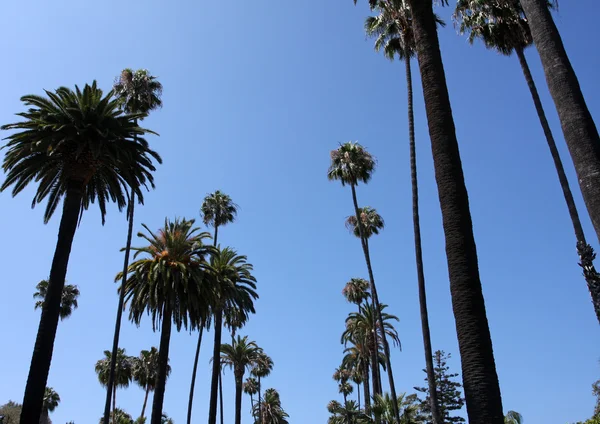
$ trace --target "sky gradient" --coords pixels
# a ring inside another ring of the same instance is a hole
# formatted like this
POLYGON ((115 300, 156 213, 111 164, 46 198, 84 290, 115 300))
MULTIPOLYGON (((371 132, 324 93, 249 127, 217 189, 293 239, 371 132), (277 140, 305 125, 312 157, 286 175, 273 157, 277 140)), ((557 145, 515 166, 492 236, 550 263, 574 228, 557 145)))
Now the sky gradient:
MULTIPOLYGON (((359 242, 344 228, 344 218, 353 212, 349 188, 326 180, 329 152, 341 142, 358 139, 379 161, 371 183, 357 187, 359 204, 375 207, 386 221, 386 229, 370 242, 375 276, 382 301, 398 317, 402 349, 391 352, 399 393, 422 385, 424 363, 414 260, 404 68, 374 52, 361 27, 369 11, 364 1, 354 8, 351 0, 276 2, 266 0, 217 2, 138 0, 31 2, 3 2, 0 6, 0 45, 5 64, 0 70, 0 124, 14 122, 21 95, 97 81, 107 91, 123 67, 146 68, 164 84, 163 107, 143 122, 161 135, 148 139, 165 160, 156 173, 157 188, 136 211, 135 229, 161 227, 165 217, 198 218, 203 196, 219 188, 240 205, 239 220, 219 231, 219 243, 234 247, 254 264, 260 297, 256 314, 240 333, 257 342, 274 359, 275 369, 263 386, 277 388, 292 423, 325 423, 327 401, 341 399, 331 375, 341 361, 343 348, 338 341, 351 307, 340 294, 344 283, 352 277, 367 277, 359 242)), ((437 10, 448 24, 439 34, 471 207, 482 281, 505 410, 518 410, 528 423, 562 423, 583 420, 593 413, 592 383, 600 377, 599 329, 577 260, 574 235, 545 140, 516 57, 505 58, 457 35, 450 21, 451 8, 437 10)), ((86 213, 75 237, 67 279, 81 288, 80 308, 59 325, 49 383, 61 396, 61 404, 51 416, 54 423, 96 423, 102 412, 105 393, 95 376, 94 365, 111 346, 117 302, 115 275, 121 268, 126 232, 125 215, 112 205, 103 228, 97 209, 86 213)), ((58 228, 59 213, 45 226, 42 220, 43 206, 31 210, 32 187, 13 199, 8 192, 0 194, 1 229, 5 243, 0 303, 0 405, 11 399, 21 402, 39 319, 32 296, 36 282, 48 276, 58 228)), ((413 62, 416 128, 424 255, 433 347, 452 353, 451 368, 461 371, 450 297, 441 220, 417 64, 413 62)), ((600 117, 600 58, 594 40, 600 39, 597 1, 562 2, 556 20, 593 117, 600 117)), ((196 335, 185 331, 172 335, 169 379, 163 409, 179 424, 184 423, 196 335)), ((598 248, 581 196, 536 51, 528 49, 527 56, 568 173, 589 241, 598 248)), ((194 422, 204 423, 207 415, 213 330, 202 347, 194 405, 194 422)), ((120 342, 130 356, 159 343, 147 318, 139 327, 125 321, 120 342)), ((137 417, 142 409, 143 391, 134 385, 118 392, 118 405, 137 417)), ((233 374, 225 372, 226 423, 233 423, 233 374)), ((243 423, 250 423, 249 398, 244 398, 243 423)))

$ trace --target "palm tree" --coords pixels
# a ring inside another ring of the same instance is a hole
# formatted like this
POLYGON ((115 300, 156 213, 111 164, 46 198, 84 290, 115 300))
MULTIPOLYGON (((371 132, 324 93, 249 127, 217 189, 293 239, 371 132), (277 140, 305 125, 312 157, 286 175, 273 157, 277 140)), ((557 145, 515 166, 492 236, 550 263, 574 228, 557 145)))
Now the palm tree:
POLYGON ((279 394, 274 388, 270 388, 265 391, 263 401, 254 407, 259 410, 258 411, 261 424, 289 424, 288 420, 289 416, 282 408, 279 394))
POLYGON ((217 397, 220 368, 220 358, 221 337, 224 311, 236 308, 246 314, 255 313, 253 302, 258 296, 256 292, 256 279, 252 274, 253 266, 247 262, 246 256, 240 255, 232 249, 227 247, 223 249, 217 248, 216 253, 212 255, 210 263, 207 267, 214 281, 214 301, 211 305, 215 323, 215 341, 213 353, 213 364, 209 410, 209 424, 216 424, 217 397))
MULTIPOLYGON (((159 353, 157 347, 153 347, 149 350, 141 350, 139 357, 132 357, 133 367, 132 378, 145 392, 144 400, 142 410, 140 416, 140 420, 144 420, 145 411, 149 394, 149 392, 154 390, 156 382, 159 366, 159 353)), ((167 365, 167 378, 170 373, 171 367, 167 365)))
POLYGON ((521 414, 517 412, 513 411, 508 411, 504 419, 504 423, 507 424, 523 424, 523 418, 521 414))
POLYGON ((267 354, 263 352, 259 352, 258 356, 255 361, 253 368, 251 370, 252 375, 257 378, 258 386, 258 393, 259 397, 258 402, 255 406, 253 415, 257 417, 257 421, 261 424, 266 424, 261 420, 263 420, 262 411, 262 405, 263 401, 262 396, 261 379, 263 379, 270 375, 271 371, 273 370, 274 364, 273 360, 267 354))
POLYGON ((343 296, 345 297, 347 301, 356 305, 360 305, 369 298, 370 295, 368 290, 369 286, 369 282, 364 279, 360 278, 352 278, 347 282, 342 291, 343 296))
POLYGON ((372 420, 358 407, 355 401, 351 400, 344 403, 343 405, 336 401, 329 402, 327 409, 332 414, 328 419, 328 424, 372 424, 372 420))
MULTIPOLYGON (((413 95, 411 60, 416 55, 416 48, 412 22, 412 14, 406 0, 388 0, 378 3, 379 16, 373 17, 368 17, 365 22, 365 29, 368 35, 376 38, 375 47, 377 51, 383 50, 386 57, 391 60, 397 57, 404 62, 407 88, 407 102, 412 198, 413 225, 414 235, 421 324, 426 362, 426 370, 430 387, 430 392, 434 394, 430 398, 433 424, 441 424, 442 420, 437 402, 432 356, 431 340, 427 306, 420 225, 416 155, 416 147, 414 126, 413 95)), ((444 22, 436 14, 435 19, 438 25, 445 26, 444 22)))
MULTIPOLYGON (((153 110, 162 107, 162 84, 144 68, 134 72, 128 68, 123 70, 115 82, 114 87, 115 94, 121 108, 126 113, 136 115, 134 124, 138 124, 138 119, 142 120, 153 110)), ((122 285, 124 286, 129 260, 133 230, 134 207, 136 194, 133 187, 129 196, 127 216, 128 223, 128 230, 125 248, 122 285)), ((118 348, 124 300, 124 291, 120 291, 113 343, 113 359, 118 348)), ((110 405, 110 394, 114 379, 115 362, 111 366, 107 390, 104 415, 104 424, 108 424, 110 405)))
MULTIPOLYGON (((397 403, 400 407, 400 424, 422 424, 423 420, 419 416, 419 407, 415 402, 417 397, 413 395, 406 396, 406 393, 401 393, 398 398, 397 403)), ((388 392, 382 395, 376 395, 374 398, 374 404, 373 408, 374 414, 380 418, 383 424, 393 424, 396 422, 393 414, 393 402, 388 392)))
MULTIPOLYGON (((468 39, 471 44, 477 39, 481 39, 486 47, 507 56, 515 52, 518 58, 551 153, 575 233, 579 254, 583 256, 579 247, 588 246, 569 184, 555 141, 547 120, 537 89, 524 53, 524 49, 532 44, 531 34, 527 20, 524 15, 520 5, 508 3, 503 0, 489 0, 485 3, 469 0, 458 0, 454 16, 458 24, 460 33, 469 33, 468 39)), ((600 277, 591 262, 591 268, 584 272, 591 295, 597 319, 600 323, 600 277)))
POLYGON ((539 53, 549 89, 555 104, 560 120, 564 136, 574 164, 582 194, 597 235, 600 240, 600 139, 597 128, 587 106, 576 75, 570 62, 559 33, 547 5, 547 0, 519 0, 531 29, 531 35, 539 53))
MULTIPOLYGON (((370 402, 369 371, 371 360, 370 349, 364 340, 354 340, 352 346, 345 348, 342 362, 342 366, 348 369, 351 369, 353 374, 353 379, 358 385, 362 382, 364 389, 364 396, 365 410, 368 414, 370 411, 370 402)), ((359 400, 359 410, 360 408, 360 398, 359 400)))
MULTIPOLYGON (((61 320, 68 318, 74 310, 78 308, 78 299, 80 292, 77 286, 68 284, 64 286, 62 291, 59 316, 61 320)), ((33 296, 36 301, 34 309, 43 309, 44 305, 44 300, 47 294, 49 280, 41 280, 36 286, 36 291, 33 296)))
POLYGON ((60 402, 60 396, 55 392, 53 388, 47 387, 45 390, 42 411, 42 415, 40 420, 40 424, 50 424, 51 422, 49 418, 49 413, 54 411, 60 402))
MULTIPOLYGON (((126 355, 124 348, 119 348, 116 360, 115 379, 112 390, 112 398, 113 404, 112 411, 112 415, 115 416, 116 406, 116 391, 118 387, 127 388, 132 379, 132 374, 133 370, 132 363, 132 358, 126 355)), ((104 353, 104 359, 98 360, 95 366, 95 372, 97 373, 99 381, 102 386, 106 387, 108 383, 112 358, 112 352, 107 350, 104 353)), ((112 424, 116 424, 114 419, 112 424)))
POLYGON ((338 383, 338 387, 339 391, 344 397, 344 402, 348 401, 347 400, 347 396, 353 392, 353 387, 348 381, 351 376, 351 372, 343 366, 336 368, 332 377, 338 383))
POLYGON ((248 377, 244 383, 243 387, 244 393, 248 394, 250 396, 251 404, 251 410, 253 414, 253 417, 256 421, 256 417, 254 415, 254 401, 253 396, 257 394, 258 392, 258 381, 253 377, 248 377))
MULTIPOLYGON (((237 206, 229 196, 218 190, 206 196, 201 207, 201 214, 204 224, 214 227, 213 246, 217 247, 218 231, 219 227, 234 222, 237 215, 237 206)), ((200 327, 196 352, 193 369, 188 406, 188 414, 187 423, 191 424, 191 418, 193 403, 193 397, 202 337, 204 325, 200 327)), ((219 373, 217 376, 219 383, 221 403, 221 422, 223 419, 223 410, 222 387, 219 373)))
POLYGON ((233 344, 225 344, 221 345, 221 354, 220 358, 223 365, 233 369, 235 381, 235 424, 241 424, 242 395, 243 385, 243 380, 246 369, 250 368, 256 361, 261 350, 254 341, 248 341, 248 336, 240 337, 239 335, 233 344))
POLYGON ((165 413, 163 413, 161 419, 161 424, 174 424, 174 420, 171 418, 165 413))
POLYGON ((467 193, 440 49, 432 0, 408 0, 412 16, 412 23, 428 121, 434 166, 443 221, 452 300, 461 357, 463 377, 469 422, 473 424, 502 424, 503 418, 501 396, 478 267, 477 251, 473 234, 472 223, 467 193))
POLYGON ((6 179, 0 188, 1 192, 13 185, 12 196, 18 195, 32 180, 38 184, 32 205, 40 203, 49 198, 43 218, 47 224, 64 196, 63 209, 58 238, 50 273, 45 303, 41 316, 24 397, 21 423, 34 423, 39 421, 58 322, 63 289, 73 238, 82 213, 97 201, 104 222, 107 200, 115 201, 121 210, 126 204, 126 190, 132 187, 141 201, 143 197, 141 186, 153 186, 154 161, 161 162, 159 155, 150 149, 142 136, 148 131, 137 126, 134 115, 122 114, 110 91, 105 97, 95 82, 81 90, 76 86, 75 91, 62 86, 54 92, 46 91, 47 96, 29 95, 20 98, 29 110, 17 114, 24 119, 19 122, 2 126, 3 130, 17 130, 7 137, 6 154, 3 163, 6 179))
MULTIPOLYGON (((358 204, 356 193, 356 187, 360 181, 366 184, 370 179, 375 167, 375 159, 359 143, 348 142, 341 145, 338 149, 331 151, 331 163, 328 172, 328 176, 329 180, 339 180, 343 186, 347 184, 351 187, 352 198, 355 212, 355 217, 366 263, 369 275, 370 289, 372 298, 376 311, 379 311, 379 301, 372 269, 367 239, 373 234, 379 229, 365 228, 358 204)), ((383 342, 386 359, 390 389, 395 399, 395 387, 392 369, 388 342, 384 335, 383 342)), ((379 381, 379 371, 377 365, 371 368, 376 372, 377 378, 374 378, 374 383, 379 381)), ((379 315, 379 323, 383 328, 383 323, 379 315)), ((379 222, 374 222, 376 228, 379 222)), ((376 328, 372 329, 376 334, 376 328)), ((383 226, 383 220, 380 225, 383 226)))
MULTIPOLYGON (((138 424, 133 420, 132 416, 125 411, 119 408, 111 413, 111 422, 117 424, 138 424)), ((103 424, 104 420, 104 416, 102 416, 99 421, 99 424, 103 424)))
POLYGON ((204 258, 213 248, 203 245, 203 240, 210 237, 209 233, 199 231, 194 225, 195 220, 177 219, 170 221, 166 219, 163 228, 154 233, 144 224, 147 233, 137 233, 150 244, 145 247, 131 249, 135 251, 134 259, 141 255, 146 257, 134 261, 128 268, 128 277, 124 288, 126 292, 126 300, 130 305, 130 317, 138 326, 145 311, 152 316, 153 330, 161 323, 161 336, 158 359, 158 369, 150 424, 160 424, 167 376, 170 339, 172 323, 174 323, 178 332, 183 327, 197 328, 201 324, 200 319, 211 300, 212 286, 206 275, 204 258))

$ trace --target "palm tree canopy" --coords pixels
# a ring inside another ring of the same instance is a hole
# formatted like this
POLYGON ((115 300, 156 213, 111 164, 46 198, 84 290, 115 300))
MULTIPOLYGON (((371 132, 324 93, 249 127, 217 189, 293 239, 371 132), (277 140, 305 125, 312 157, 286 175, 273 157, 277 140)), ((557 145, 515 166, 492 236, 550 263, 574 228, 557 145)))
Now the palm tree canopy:
POLYGON ((145 114, 139 118, 144 119, 146 114, 152 110, 162 107, 162 102, 161 97, 163 88, 160 82, 145 69, 141 69, 134 71, 129 68, 125 68, 121 73, 114 83, 113 89, 121 107, 126 113, 138 113, 145 114))
POLYGON ((274 366, 273 360, 267 354, 263 352, 259 352, 259 353, 252 368, 251 372, 253 376, 263 378, 268 376, 271 372, 274 366))
POLYGON ((252 396, 258 393, 258 382, 255 378, 251 377, 249 377, 249 379, 248 377, 244 383, 243 388, 243 389, 245 393, 252 396))
MULTIPOLYGON (((376 209, 367 206, 365 207, 359 208, 359 213, 362 224, 363 233, 365 238, 368 239, 373 235, 378 235, 380 230, 384 228, 385 224, 383 218, 377 213, 376 209)), ((346 218, 346 226, 356 237, 360 237, 360 230, 357 224, 357 220, 355 215, 351 215, 346 218)))
MULTIPOLYGON (((381 340, 381 336, 383 336, 381 327, 378 321, 372 305, 368 304, 359 306, 359 312, 353 312, 349 314, 345 321, 346 329, 343 333, 340 341, 345 344, 350 343, 355 344, 367 339, 367 345, 370 346, 369 340, 371 340, 373 327, 376 327, 379 334, 378 341, 381 340)), ((380 304, 380 310, 385 332, 388 338, 391 339, 394 345, 401 346, 398 333, 390 321, 399 321, 399 317, 384 312, 388 305, 380 304)))
POLYGON ((362 304, 366 300, 370 297, 369 286, 370 286, 368 281, 362 278, 351 278, 350 282, 347 282, 342 291, 343 296, 345 297, 348 302, 358 305, 362 304))
POLYGON ((205 225, 209 225, 216 227, 225 225, 234 221, 236 217, 238 207, 229 196, 218 190, 206 196, 201 207, 201 214, 205 225))
POLYGON ((346 142, 337 149, 331 151, 330 154, 331 161, 328 173, 329 180, 337 180, 341 181, 342 185, 358 185, 359 182, 367 183, 370 179, 374 171, 376 162, 372 155, 361 145, 356 142, 346 142))
POLYGON ((53 92, 46 91, 47 97, 27 95, 20 99, 29 109, 18 114, 24 121, 1 126, 5 130, 17 130, 6 138, 7 152, 3 162, 6 179, 0 188, 0 192, 13 185, 12 196, 18 195, 32 180, 39 184, 32 202, 32 207, 48 198, 43 222, 48 222, 70 186, 83 189, 81 209, 85 210, 97 200, 103 224, 105 219, 107 201, 116 202, 120 210, 126 205, 128 187, 132 187, 140 202, 144 203, 141 187, 154 187, 152 172, 156 170, 153 161, 161 162, 160 156, 149 147, 142 135, 153 132, 136 126, 135 119, 139 115, 123 114, 111 90, 105 97, 94 81, 92 85, 86 85, 82 91, 76 86, 74 91, 62 86, 53 92))
MULTIPOLYGON (((117 356, 115 372, 115 384, 119 387, 128 387, 132 379, 133 375, 132 358, 126 355, 124 348, 119 348, 117 356)), ((102 386, 106 386, 108 384, 109 374, 110 373, 111 351, 105 350, 103 359, 96 361, 95 370, 98 376, 98 379, 102 386)))
MULTIPOLYGON (((78 299, 80 292, 77 286, 68 284, 64 286, 61 297, 60 312, 60 318, 65 319, 69 317, 74 310, 78 308, 78 299)), ((34 309, 43 308, 49 282, 48 280, 41 280, 36 286, 36 291, 33 296, 36 301, 34 309)))
POLYGON ((243 375, 246 369, 254 365, 259 358, 259 354, 262 351, 254 341, 248 341, 248 336, 241 337, 239 336, 233 340, 233 344, 221 344, 221 364, 229 367, 234 370, 235 378, 243 378, 243 375))
MULTIPOLYGON (((111 424, 134 424, 134 421, 130 414, 119 408, 115 408, 114 415, 112 411, 111 412, 111 421, 110 419, 111 424)), ((99 424, 103 424, 104 422, 104 417, 100 417, 99 424)))
MULTIPOLYGON (((159 355, 157 347, 153 347, 149 350, 141 350, 139 357, 132 357, 132 375, 133 379, 140 387, 154 390, 159 367, 158 361, 159 355)), ((170 365, 167 365, 167 377, 171 371, 170 365)))
POLYGON ((506 415, 504 420, 505 424, 523 424, 523 418, 521 414, 517 412, 513 411, 508 411, 506 415))
POLYGON ((60 397, 56 391, 51 387, 46 387, 43 400, 43 409, 49 412, 53 412, 58 405, 59 405, 60 401, 60 397))
POLYGON ((289 424, 288 420, 289 416, 282 408, 279 394, 274 388, 270 388, 265 391, 262 403, 255 404, 254 409, 254 415, 259 417, 259 410, 261 415, 259 421, 262 424, 289 424))
POLYGON ((336 401, 329 402, 327 409, 332 414, 328 419, 328 424, 372 424, 372 420, 360 409, 358 407, 357 403, 353 400, 349 400, 343 405, 336 401))
MULTIPOLYGON (((143 223, 146 233, 138 233, 139 237, 149 242, 148 246, 138 248, 132 247, 135 252, 134 259, 141 255, 146 257, 134 261, 128 268, 128 277, 126 283, 126 300, 130 305, 130 317, 138 326, 145 311, 152 316, 153 326, 156 330, 157 323, 162 317, 166 305, 172 312, 173 321, 179 331, 182 326, 194 328, 200 325, 208 313, 208 306, 214 298, 213 289, 206 271, 204 257, 213 251, 212 247, 203 245, 203 240, 211 237, 207 232, 199 232, 199 228, 194 227, 194 220, 176 219, 172 221, 166 219, 163 228, 154 233, 143 223)), ((115 280, 120 280, 122 276, 118 274, 115 280)))

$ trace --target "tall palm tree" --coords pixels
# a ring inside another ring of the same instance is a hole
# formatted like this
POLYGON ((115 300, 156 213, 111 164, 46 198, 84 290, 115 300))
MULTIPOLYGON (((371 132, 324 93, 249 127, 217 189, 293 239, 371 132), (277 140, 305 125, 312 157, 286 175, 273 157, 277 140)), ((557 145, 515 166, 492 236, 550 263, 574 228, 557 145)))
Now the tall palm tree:
POLYGON ((244 374, 249 368, 255 364, 261 350, 254 341, 249 341, 247 336, 242 337, 238 336, 234 343, 221 345, 221 363, 225 366, 227 366, 233 370, 235 382, 235 424, 241 424, 242 395, 244 374))
POLYGON ((7 177, 0 188, 1 192, 12 186, 12 196, 18 195, 32 180, 38 184, 32 204, 36 205, 48 199, 43 222, 48 223, 63 197, 64 201, 58 237, 50 272, 46 298, 42 312, 24 395, 21 424, 39 422, 58 322, 63 289, 73 240, 82 213, 96 200, 104 223, 107 201, 116 202, 120 210, 126 205, 126 191, 132 187, 139 198, 143 199, 141 186, 153 186, 154 161, 161 162, 159 155, 151 150, 142 136, 149 131, 136 126, 135 115, 122 114, 111 90, 106 96, 94 83, 80 90, 76 85, 75 91, 62 86, 53 92, 46 90, 46 96, 27 95, 20 98, 28 110, 17 114, 23 119, 19 122, 1 126, 2 130, 15 130, 7 139, 3 169, 7 177))
POLYGON ((253 417, 256 421, 256 417, 254 415, 254 397, 258 392, 258 381, 253 377, 248 377, 244 383, 243 387, 244 393, 248 394, 250 396, 251 404, 251 410, 253 414, 253 417))
MULTIPOLYGON (((61 320, 68 318, 74 310, 78 308, 78 299, 80 292, 77 286, 68 284, 64 286, 62 291, 59 316, 61 320)), ((36 301, 34 309, 43 309, 45 301, 44 300, 47 294, 49 281, 47 280, 41 280, 36 286, 36 291, 33 296, 36 301)))
POLYGON ((256 279, 252 274, 253 266, 247 262, 246 256, 238 255, 236 251, 228 247, 223 249, 217 248, 206 268, 214 281, 214 300, 211 305, 215 322, 215 342, 213 354, 213 364, 209 410, 209 424, 216 424, 218 381, 220 370, 220 358, 221 337, 224 311, 235 308, 247 314, 255 312, 253 301, 258 297, 256 291, 256 279))
MULTIPOLYGON (((371 154, 364 149, 359 143, 348 142, 341 145, 338 149, 331 151, 331 163, 328 172, 328 176, 329 180, 339 180, 343 186, 347 184, 351 187, 352 198, 355 212, 355 217, 369 275, 370 289, 373 303, 376 311, 379 311, 379 300, 375 284, 371 263, 367 240, 374 232, 370 233, 364 227, 356 195, 356 186, 361 182, 365 184, 369 181, 375 168, 375 161, 371 154)), ((389 346, 386 338, 384 335, 383 343, 386 359, 390 389, 395 400, 395 387, 390 355, 389 346)), ((379 380, 379 370, 375 363, 372 369, 376 370, 377 378, 374 378, 374 383, 379 380)), ((383 328, 383 323, 379 315, 379 321, 383 328)), ((398 412, 397 406, 395 411, 398 412)), ((375 327, 373 330, 376 333, 375 327)))
MULTIPOLYGON (((213 242, 213 246, 217 247, 218 231, 219 227, 234 222, 237 215, 237 206, 229 196, 218 190, 208 195, 204 199, 200 213, 203 219, 204 224, 214 228, 213 242)), ((191 418, 193 403, 193 397, 199 357, 204 325, 200 329, 193 368, 188 406, 188 412, 187 423, 191 424, 191 418)), ((221 402, 221 420, 223 420, 222 393, 222 387, 219 374, 218 374, 221 402)))
POLYGON ((42 415, 40 420, 40 424, 50 424, 51 422, 49 418, 49 413, 54 411, 60 402, 60 397, 56 391, 50 387, 45 388, 42 411, 42 415))
MULTIPOLYGON (((471 44, 477 39, 481 39, 486 47, 509 57, 514 52, 518 58, 538 115, 555 166, 576 237, 578 253, 582 254, 579 246, 588 246, 569 184, 554 138, 549 125, 534 81, 523 50, 532 44, 530 28, 521 8, 518 3, 509 3, 504 0, 487 0, 483 3, 478 1, 468 0, 458 0, 454 16, 458 24, 460 33, 469 33, 468 39, 471 44)), ((600 323, 600 277, 591 262, 590 267, 584 273, 592 299, 597 318, 600 323)), ((582 263, 586 259, 582 257, 582 263)))
POLYGON ((257 418, 257 421, 261 424, 266 424, 261 420, 263 419, 262 410, 262 405, 263 401, 262 396, 262 391, 261 380, 269 376, 274 367, 274 363, 271 357, 269 357, 264 351, 259 353, 257 358, 251 371, 252 375, 257 378, 258 386, 258 394, 259 396, 257 404, 255 406, 254 414, 257 418))
POLYGON ((495 364, 492 344, 479 273, 477 254, 467 193, 440 49, 432 0, 408 0, 412 16, 412 25, 420 71, 432 149, 435 173, 443 221, 451 293, 462 365, 462 371, 469 422, 473 424, 502 424, 503 419, 501 394, 495 364))
MULTIPOLYGON (((157 347, 153 347, 149 350, 141 350, 139 357, 132 357, 132 375, 133 379, 145 392, 144 400, 142 410, 140 416, 140 420, 144 420, 145 412, 149 393, 155 389, 156 382, 159 366, 159 353, 157 347)), ((167 369, 167 378, 170 373, 172 367, 168 366, 167 369)))
POLYGON ((521 414, 517 412, 513 411, 508 411, 505 417, 504 422, 506 424, 523 424, 523 418, 521 414))
POLYGON ((342 291, 343 296, 345 297, 347 301, 356 305, 360 305, 368 299, 370 295, 368 290, 369 288, 369 282, 362 278, 352 278, 347 282, 342 291))
POLYGON ((560 35, 547 6, 547 0, 520 0, 523 9, 528 21, 533 41, 539 53, 551 96, 554 101, 560 120, 564 136, 574 164, 582 194, 597 235, 600 240, 600 139, 597 128, 587 106, 576 75, 566 52, 560 35))
MULTIPOLYGON (((126 113, 135 115, 135 125, 153 110, 162 107, 162 84, 144 68, 134 71, 126 67, 115 81, 114 88, 115 94, 121 108, 126 113)), ((127 215, 128 229, 125 248, 122 285, 125 285, 126 272, 129 264, 129 260, 133 230, 134 208, 136 193, 132 187, 129 197, 127 215)), ((120 292, 113 341, 113 358, 116 358, 115 354, 118 348, 124 300, 124 291, 120 292)), ((104 424, 108 424, 110 405, 110 394, 114 379, 115 362, 111 366, 107 390, 104 415, 104 424)))
POLYGON ((328 424, 372 424, 372 420, 358 407, 356 402, 352 400, 343 403, 345 404, 343 405, 336 401, 329 402, 327 409, 332 414, 328 419, 328 424))
POLYGON ((347 400, 347 396, 353 392, 353 388, 348 381, 351 376, 351 371, 347 369, 343 366, 336 368, 332 377, 338 383, 338 387, 339 391, 344 397, 344 402, 348 401, 347 400))
POLYGON ((282 408, 279 394, 274 388, 270 388, 265 391, 263 401, 254 407, 258 410, 261 424, 289 424, 288 420, 289 416, 282 408))
MULTIPOLYGON (((172 322, 178 331, 183 327, 197 328, 200 324, 200 319, 212 297, 212 285, 205 272, 205 256, 212 251, 212 247, 203 245, 203 240, 211 237, 207 232, 199 232, 199 228, 194 227, 195 220, 177 219, 170 221, 166 219, 163 228, 154 233, 144 224, 147 233, 138 233, 138 236, 149 242, 148 246, 131 249, 135 251, 134 259, 141 255, 145 257, 135 260, 128 268, 128 275, 125 286, 126 300, 130 306, 130 317, 138 326, 145 312, 151 315, 154 330, 161 324, 161 336, 158 359, 158 369, 150 424, 160 424, 167 376, 169 351, 172 322)), ((116 275, 119 280, 121 275, 116 275)))
MULTIPOLYGON (((365 29, 368 36, 376 37, 375 49, 379 51, 383 50, 386 57, 391 60, 397 57, 404 62, 407 88, 407 102, 412 198, 413 226, 414 236, 421 323, 427 374, 430 387, 430 392, 434 394, 430 399, 433 424, 441 424, 442 420, 437 402, 432 355, 431 339, 427 306, 420 225, 415 133, 414 129, 413 92, 411 62, 416 53, 416 48, 412 22, 412 14, 406 0, 388 0, 379 2, 377 9, 380 15, 366 18, 365 29)), ((438 25, 445 26, 444 22, 436 14, 435 18, 438 25)))
MULTIPOLYGON (((116 416, 116 391, 118 387, 127 388, 132 379, 133 366, 131 357, 127 356, 124 349, 120 348, 117 353, 115 373, 115 382, 112 388, 112 413, 113 417, 116 416)), ((108 383, 112 360, 112 352, 107 350, 104 353, 104 358, 96 362, 95 369, 99 381, 102 386, 106 387, 108 383)))
MULTIPOLYGON (((342 362, 342 366, 347 369, 351 369, 353 373, 353 380, 358 384, 362 383, 363 385, 364 400, 366 414, 370 413, 370 403, 369 370, 371 362, 370 349, 366 342, 362 339, 360 340, 354 340, 352 346, 345 348, 342 362)), ((359 410, 360 408, 360 398, 359 400, 359 410)))

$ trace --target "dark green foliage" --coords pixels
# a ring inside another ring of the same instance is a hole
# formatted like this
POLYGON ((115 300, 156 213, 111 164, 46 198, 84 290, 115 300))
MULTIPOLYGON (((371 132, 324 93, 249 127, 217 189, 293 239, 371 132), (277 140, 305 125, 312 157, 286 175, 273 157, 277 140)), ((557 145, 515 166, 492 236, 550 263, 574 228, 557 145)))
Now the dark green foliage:
MULTIPOLYGON (((139 113, 146 114, 150 111, 162 107, 162 102, 161 97, 163 88, 161 83, 145 69, 140 69, 134 72, 131 68, 125 68, 115 82, 114 87, 115 94, 118 99, 119 105, 126 113, 139 113)), ((144 115, 139 118, 143 119, 144 115)))
POLYGON ((12 401, 9 402, 1 406, 0 407, 0 417, 4 417, 2 422, 0 419, 0 424, 18 424, 21 415, 22 405, 12 401))
MULTIPOLYGON (((452 380, 459 376, 457 373, 449 373, 449 367, 447 361, 451 355, 439 350, 434 353, 434 371, 435 375, 438 401, 442 418, 444 424, 453 423, 464 423, 465 419, 461 417, 452 416, 452 412, 462 409, 464 402, 460 389, 462 386, 459 382, 452 380)), ((427 424, 431 424, 431 417, 429 395, 429 387, 424 387, 420 388, 416 387, 414 389, 426 395, 426 399, 418 399, 421 403, 421 409, 426 419, 427 424)))
MULTIPOLYGON (((68 318, 74 310, 78 308, 78 299, 80 292, 77 286, 68 284, 63 287, 60 308, 60 316, 61 320, 68 318)), ((46 280, 41 280, 36 286, 37 291, 33 295, 34 299, 38 299, 35 304, 35 309, 42 309, 44 305, 44 300, 46 296, 49 282, 46 280)))
POLYGON ((349 400, 343 405, 336 401, 332 401, 326 406, 331 415, 328 419, 328 424, 372 424, 373 422, 369 416, 365 414, 363 410, 360 409, 355 401, 349 400))
POLYGON ((270 388, 265 391, 263 402, 255 405, 254 415, 260 417, 260 420, 257 420, 256 423, 265 424, 289 424, 288 420, 289 416, 282 407, 279 394, 274 388, 270 388))
MULTIPOLYGON (((111 424, 134 424, 134 421, 131 415, 119 408, 116 408, 111 414, 111 421, 110 419, 111 424)), ((103 417, 99 419, 99 424, 102 424, 103 422, 104 417, 103 417)))
POLYGON ((363 148, 363 146, 356 142, 346 142, 337 149, 330 151, 331 163, 328 172, 328 176, 329 180, 339 180, 343 186, 347 184, 353 186, 358 185, 359 182, 368 183, 375 168, 375 160, 369 152, 363 148))
MULTIPOLYGON (((362 224, 362 228, 365 238, 368 239, 373 235, 378 235, 380 230, 384 228, 385 224, 383 219, 377 212, 377 210, 369 206, 359 208, 359 213, 362 224)), ((355 236, 360 238, 360 230, 357 224, 357 220, 355 215, 351 215, 346 218, 346 226, 355 236)))

